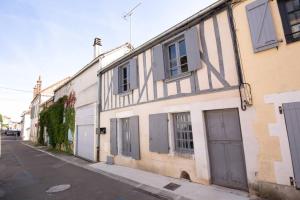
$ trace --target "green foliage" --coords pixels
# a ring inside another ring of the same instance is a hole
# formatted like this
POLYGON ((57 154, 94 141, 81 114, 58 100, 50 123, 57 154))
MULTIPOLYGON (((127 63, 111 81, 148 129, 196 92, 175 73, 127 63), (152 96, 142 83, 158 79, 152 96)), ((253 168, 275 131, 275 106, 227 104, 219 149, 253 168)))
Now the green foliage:
POLYGON ((1 112, 0 114, 0 124, 4 123, 3 122, 3 118, 1 112))
POLYGON ((44 110, 40 113, 39 124, 40 127, 39 140, 38 140, 40 144, 44 144, 44 131, 46 127, 49 138, 49 142, 52 148, 69 152, 72 151, 68 139, 68 132, 69 128, 74 133, 75 125, 75 109, 70 107, 65 107, 65 103, 67 99, 67 96, 64 96, 52 105, 44 110))

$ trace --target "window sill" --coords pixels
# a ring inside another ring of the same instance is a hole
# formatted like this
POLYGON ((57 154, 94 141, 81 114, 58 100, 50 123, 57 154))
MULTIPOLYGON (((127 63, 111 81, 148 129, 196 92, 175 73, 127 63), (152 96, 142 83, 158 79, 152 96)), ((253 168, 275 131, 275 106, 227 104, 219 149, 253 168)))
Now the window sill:
POLYGON ((194 152, 192 153, 188 153, 174 152, 174 156, 178 156, 179 157, 188 159, 193 160, 194 160, 194 152))
POLYGON ((186 72, 179 75, 175 77, 169 78, 165 80, 166 83, 173 82, 177 80, 183 79, 188 77, 191 76, 191 72, 189 71, 190 72, 186 72))
POLYGON ((117 94, 121 97, 126 96, 132 94, 132 91, 134 90, 129 90, 129 91, 117 94))

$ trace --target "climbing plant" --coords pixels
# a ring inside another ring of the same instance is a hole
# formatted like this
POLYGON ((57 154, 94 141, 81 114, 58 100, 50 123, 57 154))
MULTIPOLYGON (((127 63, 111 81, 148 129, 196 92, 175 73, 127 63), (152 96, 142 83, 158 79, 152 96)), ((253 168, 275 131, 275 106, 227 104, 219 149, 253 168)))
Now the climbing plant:
POLYGON ((73 135, 75 128, 75 112, 74 105, 76 100, 75 95, 71 93, 69 96, 65 96, 61 98, 53 104, 47 108, 43 110, 40 114, 39 121, 39 128, 40 126, 38 142, 41 144, 44 144, 44 132, 46 127, 49 138, 49 144, 55 149, 71 152, 72 148, 71 145, 73 145, 69 142, 68 133, 70 129, 73 135), (73 100, 71 101, 71 97, 73 100))

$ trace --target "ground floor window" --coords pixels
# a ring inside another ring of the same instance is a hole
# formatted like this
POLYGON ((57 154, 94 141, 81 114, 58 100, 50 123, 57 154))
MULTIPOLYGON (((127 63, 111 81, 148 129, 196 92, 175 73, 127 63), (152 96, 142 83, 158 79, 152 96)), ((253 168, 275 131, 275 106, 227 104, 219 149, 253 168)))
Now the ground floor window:
POLYGON ((125 118, 121 119, 121 125, 122 141, 122 155, 127 156, 131 156, 131 137, 129 129, 129 118, 125 118))
POLYGON ((185 112, 183 113, 177 113, 173 114, 174 126, 175 149, 176 152, 183 153, 194 153, 193 135, 192 131, 192 127, 190 114, 189 112, 185 112))

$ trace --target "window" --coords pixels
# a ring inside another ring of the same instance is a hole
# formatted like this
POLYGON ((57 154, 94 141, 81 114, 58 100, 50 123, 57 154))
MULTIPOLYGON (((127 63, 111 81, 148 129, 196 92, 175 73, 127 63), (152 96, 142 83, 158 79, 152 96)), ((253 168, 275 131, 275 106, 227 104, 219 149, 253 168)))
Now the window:
POLYGON ((182 39, 170 44, 167 46, 168 60, 168 71, 170 78, 175 77, 183 73, 188 72, 187 56, 186 49, 185 41, 186 40, 182 39))
POLYGON ((300 40, 300 0, 278 0, 279 7, 284 29, 285 34, 287 42, 288 43, 295 41, 300 40))
POLYGON ((123 93, 129 91, 129 63, 126 64, 121 66, 120 65, 118 72, 119 70, 119 93, 123 93))
POLYGON ((176 152, 183 153, 193 153, 194 151, 193 138, 191 120, 190 113, 186 112, 187 113, 179 113, 173 114, 174 126, 175 149, 176 152))
POLYGON ((121 135, 122 139, 122 154, 125 156, 131 156, 131 135, 129 129, 129 118, 125 118, 121 119, 121 123, 122 137, 121 135))

